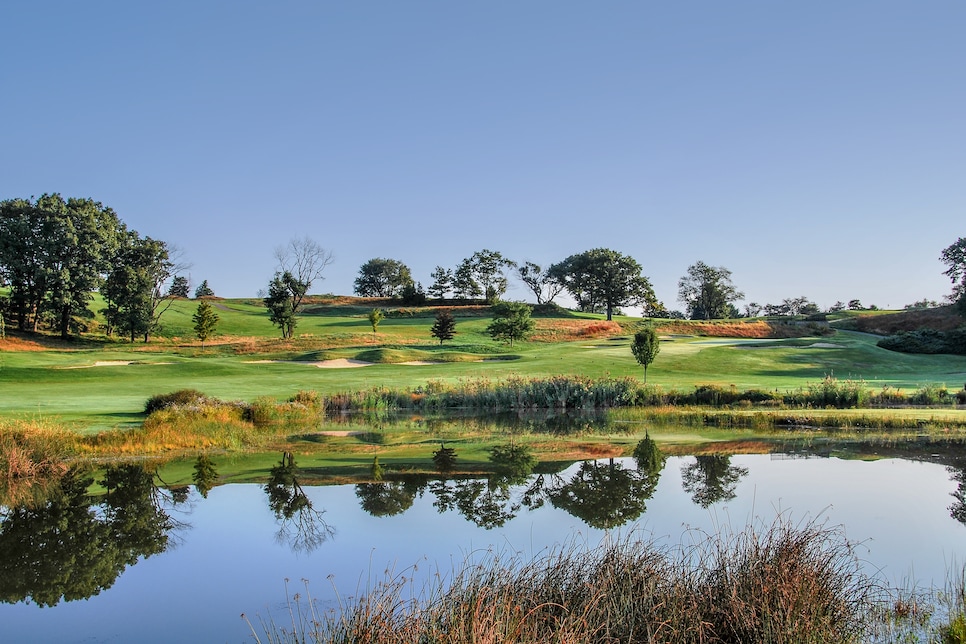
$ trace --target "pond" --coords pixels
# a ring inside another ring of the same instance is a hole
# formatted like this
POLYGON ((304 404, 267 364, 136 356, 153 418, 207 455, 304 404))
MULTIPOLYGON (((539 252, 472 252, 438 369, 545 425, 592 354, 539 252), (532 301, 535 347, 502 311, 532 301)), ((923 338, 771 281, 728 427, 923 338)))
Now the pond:
POLYGON ((262 620, 289 624, 286 594, 309 591, 322 608, 330 608, 390 574, 426 578, 438 570, 444 574, 489 550, 531 557, 564 542, 592 548, 603 539, 637 530, 676 544, 692 530, 714 532, 729 526, 738 530, 754 520, 767 522, 781 512, 795 521, 816 518, 843 528, 850 540, 862 542, 859 552, 869 571, 894 584, 944 585, 947 573, 966 561, 966 514, 959 482, 966 479, 961 461, 932 454, 864 461, 800 454, 682 456, 669 458, 659 472, 641 472, 631 457, 573 464, 563 471, 530 476, 517 483, 480 479, 402 478, 370 485, 300 486, 296 462, 270 485, 234 484, 215 487, 204 498, 195 488, 164 490, 153 475, 134 465, 109 469, 109 496, 87 497, 85 479, 65 483, 60 499, 28 509, 4 508, 0 525, 0 614, 5 642, 252 642, 252 629, 239 615, 245 613, 264 642, 262 620))

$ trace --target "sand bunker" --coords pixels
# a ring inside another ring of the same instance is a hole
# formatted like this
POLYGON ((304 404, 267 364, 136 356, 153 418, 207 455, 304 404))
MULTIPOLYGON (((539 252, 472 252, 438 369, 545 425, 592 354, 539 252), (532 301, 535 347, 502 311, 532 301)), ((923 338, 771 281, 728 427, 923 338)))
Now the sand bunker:
POLYGON ((340 358, 322 361, 317 361, 271 360, 257 360, 245 361, 246 364, 294 364, 312 366, 319 368, 353 368, 370 366, 374 364, 369 362, 351 359, 340 358))
POLYGON ((78 365, 59 367, 54 367, 61 369, 83 369, 97 367, 126 366, 135 365, 169 365, 175 363, 169 362, 148 362, 120 360, 112 360, 108 361, 97 361, 89 365, 78 365))
POLYGON ((425 366, 443 364, 438 361, 430 361, 416 360, 414 361, 408 361, 397 363, 401 365, 414 366, 425 366))
POLYGON ((341 358, 317 362, 309 363, 318 368, 353 368, 372 366, 374 363, 352 359, 347 359, 341 358))

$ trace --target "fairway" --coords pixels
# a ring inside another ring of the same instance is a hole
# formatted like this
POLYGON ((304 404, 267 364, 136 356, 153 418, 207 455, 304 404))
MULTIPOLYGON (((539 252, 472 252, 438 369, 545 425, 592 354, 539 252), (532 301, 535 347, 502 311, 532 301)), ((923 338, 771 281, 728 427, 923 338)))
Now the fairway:
MULTIPOLYGON (((303 389, 327 394, 380 387, 415 388, 431 381, 454 382, 467 379, 499 380, 514 376, 535 377, 575 374, 591 378, 643 376, 630 350, 631 335, 640 318, 617 318, 624 328, 613 325, 601 333, 601 316, 566 313, 561 317, 539 317, 535 339, 510 346, 493 341, 484 331, 490 319, 484 306, 457 312, 456 338, 440 346, 429 334, 434 317, 430 310, 393 309, 374 334, 365 315, 372 307, 313 305, 300 318, 296 338, 281 340, 258 301, 215 300, 220 319, 216 335, 204 349, 191 336, 191 318, 196 302, 178 300, 164 316, 162 334, 147 344, 104 340, 30 351, 12 350, 0 341, 0 415, 4 418, 44 418, 69 423, 80 429, 105 429, 139 423, 147 397, 189 387, 222 399, 251 401, 261 396, 288 397, 303 389)), ((892 352, 876 347, 876 336, 841 330, 832 335, 778 340, 662 335, 661 350, 648 372, 648 382, 669 390, 686 390, 705 383, 742 389, 791 390, 821 381, 826 375, 859 381, 874 391, 886 386, 910 390, 929 383, 959 389, 966 380, 966 356, 914 355, 892 352)))

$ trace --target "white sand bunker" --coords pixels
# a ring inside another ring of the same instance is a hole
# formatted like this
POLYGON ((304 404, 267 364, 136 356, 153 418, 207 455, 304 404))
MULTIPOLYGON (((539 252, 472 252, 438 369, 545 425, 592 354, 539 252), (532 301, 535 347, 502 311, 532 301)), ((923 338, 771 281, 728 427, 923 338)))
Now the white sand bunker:
POLYGON ((83 369, 96 367, 117 366, 126 366, 136 364, 136 361, 130 361, 115 360, 111 361, 97 361, 89 365, 76 365, 60 367, 54 367, 61 369, 83 369))
POLYGON ((316 361, 312 362, 306 361, 282 360, 271 360, 267 359, 257 360, 245 361, 246 364, 294 364, 312 366, 319 368, 351 368, 371 366, 373 363, 358 360, 341 358, 322 361, 316 361))
POLYGON ((374 363, 358 360, 342 358, 309 363, 318 368, 353 368, 372 366, 374 363))
POLYGON ((804 348, 825 348, 836 349, 843 348, 845 346, 831 343, 815 343, 810 345, 804 348))
POLYGON ((437 361, 432 361, 417 360, 413 361, 408 361, 397 363, 401 365, 414 366, 426 366, 442 364, 441 362, 437 361))

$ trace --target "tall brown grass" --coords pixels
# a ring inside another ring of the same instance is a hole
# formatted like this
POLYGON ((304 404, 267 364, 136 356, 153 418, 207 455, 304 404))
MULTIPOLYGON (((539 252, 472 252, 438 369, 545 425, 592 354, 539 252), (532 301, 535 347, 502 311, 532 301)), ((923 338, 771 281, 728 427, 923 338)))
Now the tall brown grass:
POLYGON ((796 525, 781 517, 772 524, 735 533, 701 535, 686 546, 671 548, 634 535, 591 548, 572 546, 558 548, 532 560, 494 554, 480 562, 469 562, 449 575, 436 575, 419 591, 405 574, 391 576, 334 613, 321 614, 314 609, 291 613, 293 626, 285 635, 272 623, 267 634, 269 641, 387 644, 419 642, 462 643, 533 642, 566 643, 576 642, 673 644, 806 643, 840 643, 862 641, 875 628, 876 608, 888 601, 888 593, 862 570, 852 545, 840 531, 815 522, 796 525))

